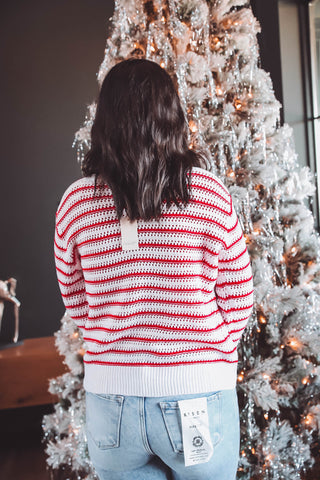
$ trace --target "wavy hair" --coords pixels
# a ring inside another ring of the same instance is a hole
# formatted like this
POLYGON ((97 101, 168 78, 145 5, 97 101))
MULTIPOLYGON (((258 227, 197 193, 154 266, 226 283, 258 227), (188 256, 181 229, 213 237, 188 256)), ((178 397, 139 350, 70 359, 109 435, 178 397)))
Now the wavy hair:
POLYGON ((187 204, 190 199, 190 173, 192 166, 205 166, 205 159, 201 154, 188 148, 188 126, 173 82, 167 72, 156 63, 143 59, 129 59, 116 64, 107 74, 100 89, 96 113, 91 132, 91 147, 84 159, 82 169, 84 176, 96 175, 96 186, 98 177, 111 188, 118 218, 122 216, 124 209, 130 220, 141 219, 147 220, 160 217, 162 202, 179 206, 187 204))

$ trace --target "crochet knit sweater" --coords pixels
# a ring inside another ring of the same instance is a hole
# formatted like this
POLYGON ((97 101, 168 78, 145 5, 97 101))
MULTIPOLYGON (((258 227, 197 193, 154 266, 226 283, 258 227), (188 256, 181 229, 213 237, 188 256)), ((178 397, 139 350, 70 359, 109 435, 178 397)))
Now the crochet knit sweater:
POLYGON ((214 174, 194 167, 191 174, 191 200, 182 208, 164 204, 160 220, 138 220, 138 249, 122 250, 120 222, 117 218, 111 190, 107 185, 98 186, 94 195, 95 176, 82 178, 71 185, 64 194, 56 214, 55 253, 57 275, 64 303, 68 313, 82 332, 86 347, 84 358, 85 373, 84 386, 86 390, 97 393, 149 396, 159 396, 205 392, 232 388, 236 385, 237 345, 251 313, 253 299, 252 272, 243 234, 228 190, 214 174))

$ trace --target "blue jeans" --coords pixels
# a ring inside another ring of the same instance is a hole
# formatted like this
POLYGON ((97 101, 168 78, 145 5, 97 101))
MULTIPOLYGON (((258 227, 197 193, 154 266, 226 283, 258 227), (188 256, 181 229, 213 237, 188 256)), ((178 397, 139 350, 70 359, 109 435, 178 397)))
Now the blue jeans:
POLYGON ((89 454, 100 480, 235 480, 239 453, 239 413, 236 389, 208 393, 165 397, 143 397, 86 393, 86 423, 89 454), (211 459, 206 463, 186 467, 184 463, 180 413, 177 401, 183 399, 207 397, 210 431, 214 450, 211 459))

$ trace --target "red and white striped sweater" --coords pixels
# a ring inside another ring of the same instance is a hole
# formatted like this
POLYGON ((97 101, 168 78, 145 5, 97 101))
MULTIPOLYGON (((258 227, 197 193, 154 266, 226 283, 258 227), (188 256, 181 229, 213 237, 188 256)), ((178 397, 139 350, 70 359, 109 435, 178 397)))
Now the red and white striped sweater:
POLYGON ((58 280, 65 306, 70 316, 82 331, 86 344, 84 385, 86 390, 96 393, 115 393, 127 395, 158 396, 194 393, 233 388, 236 382, 237 345, 251 313, 253 298, 251 266, 242 232, 228 191, 218 178, 211 173, 195 167, 191 175, 191 200, 182 210, 174 205, 164 206, 160 220, 138 221, 139 249, 122 251, 120 224, 117 218, 111 191, 106 185, 98 187, 94 197, 94 176, 80 179, 67 188, 56 214, 55 255, 58 280))

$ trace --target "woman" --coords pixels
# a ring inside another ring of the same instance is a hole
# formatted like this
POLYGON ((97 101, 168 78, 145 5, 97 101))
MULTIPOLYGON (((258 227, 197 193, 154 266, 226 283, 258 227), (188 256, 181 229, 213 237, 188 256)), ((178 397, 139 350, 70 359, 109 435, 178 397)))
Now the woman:
POLYGON ((236 476, 239 446, 239 416, 236 393, 237 345, 252 309, 252 274, 246 246, 230 195, 219 179, 205 169, 202 157, 188 147, 188 128, 172 79, 159 65, 147 60, 131 59, 119 63, 109 71, 101 87, 92 133, 91 147, 82 166, 84 177, 74 183, 66 190, 57 212, 55 246, 57 274, 64 302, 68 312, 82 332, 86 345, 84 386, 86 391, 88 447, 91 459, 100 479, 172 479, 231 480, 236 476), (193 404, 180 401, 195 399, 193 404))

